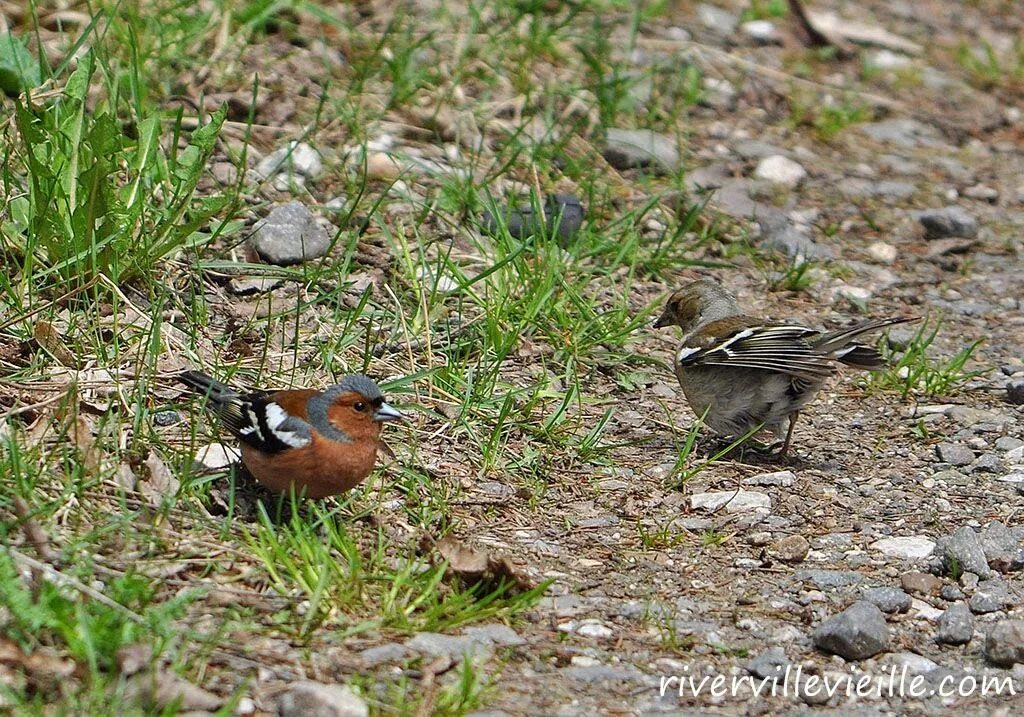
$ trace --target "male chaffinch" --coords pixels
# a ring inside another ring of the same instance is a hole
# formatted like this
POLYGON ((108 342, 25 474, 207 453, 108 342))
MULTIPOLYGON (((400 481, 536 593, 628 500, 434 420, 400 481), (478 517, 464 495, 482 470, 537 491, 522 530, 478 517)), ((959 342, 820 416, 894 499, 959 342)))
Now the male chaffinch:
POLYGON ((242 463, 257 480, 272 491, 286 493, 292 490, 309 498, 321 498, 346 492, 364 480, 374 467, 383 422, 402 419, 402 414, 387 403, 375 382, 363 375, 347 375, 337 384, 321 392, 314 390, 288 390, 243 394, 198 371, 185 371, 176 378, 197 392, 206 395, 209 407, 240 442, 242 463))
POLYGON ((705 278, 690 283, 671 295, 663 312, 653 327, 677 325, 685 332, 675 363, 676 376, 691 407, 714 432, 726 436, 741 437, 759 425, 779 437, 785 430, 785 439, 779 457, 787 452, 799 412, 822 387, 835 370, 835 361, 858 369, 873 370, 884 367, 885 363, 878 350, 854 341, 862 334, 915 319, 893 318, 866 321, 845 329, 826 333, 799 325, 766 323, 742 314, 733 295, 714 280, 705 278))

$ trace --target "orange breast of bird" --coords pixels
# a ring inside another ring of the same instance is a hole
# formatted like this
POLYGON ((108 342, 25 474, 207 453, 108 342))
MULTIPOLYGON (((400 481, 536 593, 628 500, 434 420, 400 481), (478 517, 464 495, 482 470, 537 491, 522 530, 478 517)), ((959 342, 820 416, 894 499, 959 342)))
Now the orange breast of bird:
POLYGON ((374 467, 377 449, 377 441, 356 441, 349 443, 330 441, 315 434, 308 447, 296 450, 288 450, 273 454, 262 453, 248 446, 242 446, 242 461, 256 479, 270 490, 280 493, 289 493, 293 488, 297 496, 303 494, 309 498, 321 498, 347 492, 366 478, 374 467))

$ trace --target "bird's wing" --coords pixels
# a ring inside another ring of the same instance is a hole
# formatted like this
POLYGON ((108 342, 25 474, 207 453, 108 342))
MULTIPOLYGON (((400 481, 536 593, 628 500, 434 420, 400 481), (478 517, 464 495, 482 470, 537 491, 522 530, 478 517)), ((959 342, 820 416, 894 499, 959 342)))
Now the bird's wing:
POLYGON ((677 362, 681 367, 704 366, 743 367, 786 374, 803 380, 816 381, 828 377, 833 371, 829 356, 816 351, 808 339, 819 334, 817 330, 797 325, 769 325, 747 324, 733 317, 709 324, 686 339, 677 356, 677 362))

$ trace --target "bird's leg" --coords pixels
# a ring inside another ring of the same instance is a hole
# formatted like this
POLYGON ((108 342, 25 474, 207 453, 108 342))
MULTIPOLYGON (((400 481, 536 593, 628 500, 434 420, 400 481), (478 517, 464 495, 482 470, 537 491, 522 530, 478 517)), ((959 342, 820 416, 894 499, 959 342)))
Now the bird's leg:
POLYGON ((799 415, 799 411, 792 413, 789 417, 789 422, 784 443, 778 454, 779 458, 785 456, 789 448, 791 441, 796 421, 799 415))

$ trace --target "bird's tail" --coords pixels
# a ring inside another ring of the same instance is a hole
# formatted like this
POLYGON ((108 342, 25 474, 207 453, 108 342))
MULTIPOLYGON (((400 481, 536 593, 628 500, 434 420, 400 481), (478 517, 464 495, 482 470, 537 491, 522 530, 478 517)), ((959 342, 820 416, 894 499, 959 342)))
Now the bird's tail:
POLYGON ((178 374, 177 379, 196 392, 207 396, 210 401, 217 404, 222 404, 240 396, 239 392, 201 372, 188 370, 178 374))
POLYGON ((916 321, 914 318, 899 317, 868 321, 849 328, 825 334, 814 341, 814 348, 822 353, 833 354, 836 360, 850 367, 867 370, 876 370, 885 367, 884 358, 875 348, 856 342, 856 338, 864 334, 897 324, 916 321))

